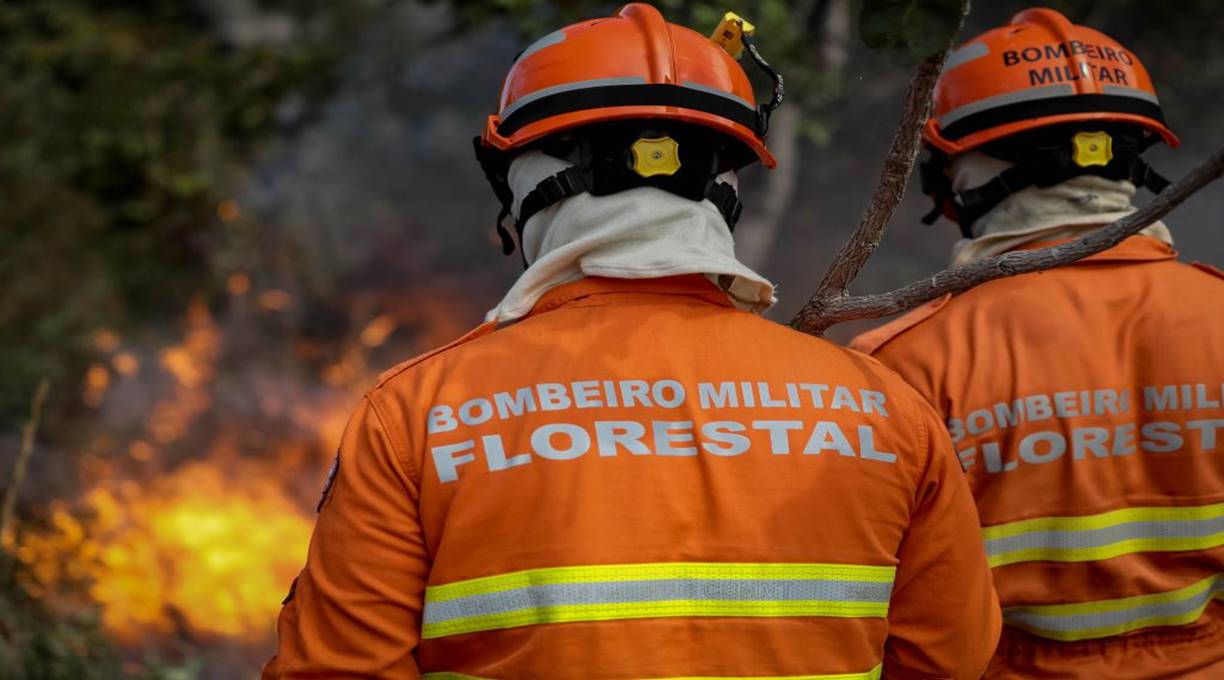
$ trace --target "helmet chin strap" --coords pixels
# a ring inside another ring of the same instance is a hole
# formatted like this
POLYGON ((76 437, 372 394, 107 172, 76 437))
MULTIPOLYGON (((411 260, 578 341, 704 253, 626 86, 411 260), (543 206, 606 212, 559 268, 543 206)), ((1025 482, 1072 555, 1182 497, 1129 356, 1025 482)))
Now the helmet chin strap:
MULTIPOLYGON (((1171 183, 1139 156, 1155 141, 1115 139, 1105 133, 1081 132, 1073 136, 1070 144, 1045 145, 1033 144, 1007 159, 1015 164, 984 184, 959 192, 955 191, 948 175, 949 156, 935 150, 920 164, 920 176, 923 192, 932 198, 935 207, 921 219, 924 224, 931 225, 942 215, 958 223, 963 237, 967 239, 975 238, 973 224, 1011 195, 1030 187, 1050 187, 1081 175, 1092 175, 1114 180, 1128 180, 1138 188, 1148 187, 1154 194, 1162 191, 1171 183), (1089 152, 1085 136, 1106 140, 1098 143, 1109 149, 1108 154, 1094 146, 1089 152)), ((986 155, 999 156, 984 147, 986 155)))
POLYGON ((515 250, 515 242, 505 224, 506 218, 510 216, 514 197, 508 181, 509 159, 507 155, 493 150, 483 144, 480 135, 473 138, 475 155, 501 207, 495 222, 495 227, 501 241, 503 255, 509 255, 515 250))
MULTIPOLYGON (((595 182, 590 168, 575 166, 559 172, 543 180, 523 198, 514 227, 521 243, 522 232, 527 221, 538 212, 567 198, 583 193, 595 195, 606 195, 642 186, 657 186, 649 182, 627 183, 623 185, 607 187, 599 193, 591 192, 595 182)), ((674 191, 670 192, 692 200, 710 200, 723 217, 732 233, 742 211, 742 204, 734 187, 716 178, 710 178, 704 188, 701 198, 695 199, 691 196, 674 191)))
POLYGON ((784 81, 783 76, 768 63, 760 53, 755 42, 755 37, 750 34, 744 34, 742 38, 742 43, 755 64, 773 80, 773 88, 771 99, 767 102, 758 106, 758 119, 757 132, 762 138, 767 135, 772 114, 782 103, 785 96, 784 81))
POLYGON ((513 215, 514 194, 509 185, 510 155, 488 149, 478 138, 473 142, 477 158, 501 205, 496 224, 504 255, 510 255, 518 244, 525 269, 529 264, 521 246, 525 225, 532 216, 565 199, 585 193, 595 196, 604 196, 640 187, 654 187, 693 201, 710 200, 733 232, 743 209, 735 187, 719 178, 721 173, 736 166, 738 155, 713 137, 713 133, 688 129, 643 129, 640 123, 597 128, 578 132, 569 137, 542 145, 539 150, 569 163, 570 167, 544 178, 522 198, 517 215, 513 215), (506 222, 513 216, 513 237, 506 222))

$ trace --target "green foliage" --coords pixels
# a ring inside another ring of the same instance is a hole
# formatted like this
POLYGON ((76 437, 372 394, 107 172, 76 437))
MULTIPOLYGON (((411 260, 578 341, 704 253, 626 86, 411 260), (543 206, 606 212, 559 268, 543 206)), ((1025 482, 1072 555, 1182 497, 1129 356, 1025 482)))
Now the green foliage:
POLYGON ((88 333, 99 326, 125 326, 175 310, 207 279, 207 252, 225 233, 214 212, 236 170, 258 147, 296 122, 287 116, 319 98, 329 85, 338 45, 308 39, 277 46, 238 46, 223 38, 194 2, 45 0, 0 4, 0 224, 0 413, 0 423, 11 422, 21 412, 37 378, 46 376, 59 385, 75 385, 89 357, 88 333))
POLYGON ((100 680, 121 677, 119 660, 99 631, 97 620, 90 612, 65 616, 54 615, 40 602, 30 597, 17 581, 19 567, 0 551, 0 680, 100 680))
POLYGON ((22 565, 0 549, 0 680, 113 680, 120 677, 135 680, 195 680, 202 670, 200 662, 168 663, 152 658, 125 667, 115 649, 102 632, 96 611, 84 610, 68 614, 53 610, 43 601, 31 596, 21 584, 29 580, 22 565))
POLYGON ((892 61, 902 64, 914 64, 946 47, 958 26, 961 12, 961 0, 864 0, 859 19, 859 28, 862 39, 867 46, 883 54, 892 61))

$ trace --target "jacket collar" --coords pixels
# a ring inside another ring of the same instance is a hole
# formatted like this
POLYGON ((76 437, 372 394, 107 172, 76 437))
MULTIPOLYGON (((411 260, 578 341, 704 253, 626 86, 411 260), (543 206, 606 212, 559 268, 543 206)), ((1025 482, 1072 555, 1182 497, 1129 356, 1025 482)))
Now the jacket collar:
MULTIPOLYGON (((1172 260, 1177 258, 1177 251, 1164 242, 1150 237, 1137 235, 1129 237, 1114 247, 1086 257, 1072 264, 1077 265, 1083 263, 1099 263, 1172 260)), ((1063 239, 1063 240, 1028 243, 1014 249, 1014 251, 1033 250, 1070 242, 1075 239, 1063 239)))
POLYGON ((713 305, 734 308, 727 295, 703 275, 692 274, 678 276, 644 279, 618 279, 598 277, 589 277, 555 287, 543 295, 526 317, 534 316, 571 303, 590 302, 590 298, 597 296, 628 296, 635 298, 642 296, 684 296, 697 299, 713 305))

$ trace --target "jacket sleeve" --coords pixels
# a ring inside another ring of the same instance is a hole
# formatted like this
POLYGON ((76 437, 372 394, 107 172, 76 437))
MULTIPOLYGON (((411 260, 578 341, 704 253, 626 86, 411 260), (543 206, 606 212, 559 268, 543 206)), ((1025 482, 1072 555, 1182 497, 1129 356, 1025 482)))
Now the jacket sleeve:
POLYGON ((414 651, 418 643, 428 560, 417 508, 418 485, 406 471, 408 462, 397 453, 396 441, 372 399, 368 396, 349 422, 342 439, 334 475, 324 493, 304 569, 294 583, 278 620, 278 654, 264 667, 263 680, 330 677, 356 677, 400 680, 420 677, 414 651))
POLYGON ((947 433, 932 410, 922 403, 922 419, 929 450, 929 463, 917 486, 911 523, 899 549, 899 561, 888 618, 890 630, 885 652, 884 677, 894 680, 911 678, 968 680, 980 678, 996 648, 1001 628, 1001 614, 984 550, 976 507, 947 433))

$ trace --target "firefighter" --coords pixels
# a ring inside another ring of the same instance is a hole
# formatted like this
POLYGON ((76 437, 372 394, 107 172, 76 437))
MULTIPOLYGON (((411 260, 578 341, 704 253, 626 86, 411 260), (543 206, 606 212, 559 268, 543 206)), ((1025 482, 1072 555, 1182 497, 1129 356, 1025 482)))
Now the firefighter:
MULTIPOLYGON (((944 416, 976 499, 1006 626, 987 678, 1224 678, 1224 608, 1214 600, 1224 588, 1224 274, 1212 267, 1179 263, 1166 226, 1156 223, 1113 248, 1058 269, 1002 279, 933 302, 856 340, 855 345, 901 373, 944 416)), ((1048 9, 1032 9, 952 52, 924 136, 930 151, 923 180, 939 212, 957 221, 964 237, 953 250, 955 263, 1067 241, 1131 213, 1137 187, 1159 192, 1167 183, 1139 154, 1155 143, 1179 144, 1165 123, 1151 80, 1136 55, 1112 39, 1048 9)))
POLYGON ((977 678, 991 656, 1001 624, 971 497, 940 419, 898 376, 865 357, 763 320, 756 312, 773 302, 773 286, 734 259, 731 229, 740 213, 735 171, 755 161, 775 165, 764 139, 769 114, 781 99, 780 77, 770 103, 757 107, 747 76, 732 54, 745 51, 769 73, 744 21, 730 14, 712 39, 666 21, 653 6, 630 3, 615 16, 579 23, 545 36, 521 52, 505 81, 499 108, 477 143, 478 155, 513 226, 502 230, 508 247, 519 246, 528 268, 484 324, 456 342, 390 369, 368 394, 347 427, 320 509, 308 559, 279 617, 280 652, 265 669, 265 678, 665 678, 670 677, 977 678))

